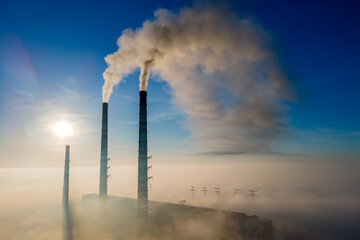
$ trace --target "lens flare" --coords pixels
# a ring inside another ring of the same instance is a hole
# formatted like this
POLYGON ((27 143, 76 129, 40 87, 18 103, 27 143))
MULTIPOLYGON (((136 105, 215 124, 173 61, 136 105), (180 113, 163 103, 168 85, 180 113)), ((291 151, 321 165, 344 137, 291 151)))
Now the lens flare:
POLYGON ((59 122, 54 125, 53 130, 55 134, 63 138, 64 137, 68 136, 72 133, 72 129, 70 125, 66 122, 62 121, 63 122, 59 122))

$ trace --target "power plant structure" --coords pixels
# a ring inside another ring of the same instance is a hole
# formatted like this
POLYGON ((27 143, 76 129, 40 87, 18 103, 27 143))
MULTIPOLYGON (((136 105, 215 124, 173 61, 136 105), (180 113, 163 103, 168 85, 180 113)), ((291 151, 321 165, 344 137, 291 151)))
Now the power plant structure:
MULTIPOLYGON (((149 180, 153 177, 148 172, 152 166, 148 163, 152 156, 148 156, 147 125, 147 91, 141 90, 139 93, 139 128, 138 151, 138 178, 137 199, 131 199, 120 197, 108 196, 108 154, 108 102, 103 102, 102 107, 101 148, 100 171, 99 195, 89 195, 83 197, 84 203, 89 203, 89 212, 93 211, 93 218, 96 222, 99 215, 93 208, 92 199, 105 203, 106 201, 106 208, 101 208, 101 212, 106 214, 101 216, 109 217, 119 220, 119 224, 107 225, 102 229, 110 233, 114 233, 131 231, 131 226, 137 223, 136 234, 145 234, 149 233, 154 234, 161 233, 162 229, 174 228, 174 223, 178 221, 187 221, 195 218, 204 220, 213 219, 220 214, 225 217, 224 223, 219 223, 226 232, 224 236, 242 235, 250 239, 272 239, 272 224, 271 220, 265 220, 255 216, 247 216, 246 214, 191 206, 186 206, 186 200, 180 201, 180 204, 175 204, 151 201, 148 200, 149 188, 149 180)), ((64 240, 71 240, 71 220, 68 205, 69 165, 69 152, 70 146, 66 146, 66 151, 63 205, 67 211, 64 236, 64 240)), ((201 192, 206 196, 208 190, 207 187, 202 187, 201 192)), ((221 188, 213 188, 217 196, 221 193, 221 188)), ((195 186, 192 186, 190 190, 194 199, 195 186)))
MULTIPOLYGON (((108 171, 109 167, 108 148, 108 102, 103 102, 102 108, 101 149, 99 194, 83 195, 83 203, 86 208, 86 213, 84 216, 92 225, 97 227, 88 232, 89 236, 93 236, 94 231, 103 231, 108 236, 113 236, 116 238, 125 234, 136 234, 140 235, 145 234, 161 238, 164 231, 166 232, 171 228, 176 234, 178 224, 187 224, 195 219, 205 226, 211 226, 215 223, 219 227, 212 228, 212 233, 224 239, 234 239, 233 236, 242 236, 247 239, 252 240, 260 239, 269 240, 273 240, 272 235, 272 222, 270 219, 260 218, 257 215, 249 216, 243 213, 220 210, 194 206, 189 206, 186 199, 181 200, 178 204, 152 201, 148 200, 149 183, 153 176, 148 172, 152 167, 151 160, 153 156, 148 156, 147 127, 147 91, 139 91, 139 124, 138 157, 138 180, 137 199, 112 196, 108 196, 108 171), (100 216, 98 210, 94 207, 94 203, 100 203, 100 216), (112 219, 110 225, 108 219, 112 219)), ((69 205, 69 180, 70 158, 70 145, 66 145, 65 152, 64 179, 62 202, 63 210, 63 240, 73 240, 72 228, 73 230, 71 209, 69 205)), ((221 193, 221 188, 215 186, 214 191, 217 196, 221 193)), ((209 189, 203 186, 201 190, 205 197, 209 189)), ((192 199, 194 200, 195 186, 191 186, 192 199)), ((249 190, 250 195, 254 196, 257 190, 249 190)), ((234 189, 234 194, 236 194, 242 189, 234 189)))
POLYGON ((62 204, 63 210, 63 240, 72 240, 72 235, 71 216, 69 206, 69 178, 70 158, 70 145, 66 145, 65 150, 65 160, 64 173, 63 194, 62 204))
POLYGON ((137 215, 139 219, 146 219, 148 216, 148 161, 147 150, 148 152, 147 145, 147 91, 140 91, 139 95, 140 99, 139 108, 139 137, 138 160, 138 187, 137 210, 137 215))
MULTIPOLYGON (((140 91, 139 95, 140 99, 139 108, 139 138, 138 161, 138 205, 137 203, 138 211, 138 217, 143 219, 147 218, 148 214, 148 170, 147 127, 147 91, 140 91)), ((101 199, 106 199, 107 197, 108 164, 108 103, 104 102, 102 106, 102 119, 101 142, 101 149, 100 172, 99 197, 101 199)))
MULTIPOLYGON (((187 205, 185 200, 175 203, 160 202, 149 200, 148 203, 149 215, 146 222, 140 221, 146 224, 140 225, 140 230, 132 227, 140 223, 136 212, 137 206, 137 200, 130 198, 109 195, 107 199, 108 209, 106 218, 112 219, 111 224, 106 224, 104 228, 92 229, 89 233, 89 240, 98 230, 100 235, 105 232, 106 236, 113 236, 113 239, 122 239, 118 236, 145 234, 150 239, 164 239, 164 235, 169 237, 167 239, 174 237, 190 235, 187 239, 198 239, 205 227, 206 234, 211 233, 209 239, 223 239, 274 240, 272 232, 272 220, 259 217, 255 215, 246 215, 245 213, 214 209, 210 208, 187 205), (186 234, 186 228, 178 226, 189 226, 191 223, 196 229, 186 234)), ((87 209, 86 214, 87 223, 95 226, 99 226, 99 215, 97 209, 93 207, 99 198, 97 194, 87 194, 82 197, 83 206, 87 209)))
POLYGON ((107 190, 108 170, 108 103, 104 102, 102 106, 102 120, 101 141, 101 150, 100 171, 100 175, 99 194, 99 198, 102 199, 106 199, 107 197, 107 190))
POLYGON ((65 158, 64 175, 63 191, 63 195, 62 204, 64 209, 68 208, 69 196, 69 172, 70 154, 70 145, 66 145, 65 150, 65 158))

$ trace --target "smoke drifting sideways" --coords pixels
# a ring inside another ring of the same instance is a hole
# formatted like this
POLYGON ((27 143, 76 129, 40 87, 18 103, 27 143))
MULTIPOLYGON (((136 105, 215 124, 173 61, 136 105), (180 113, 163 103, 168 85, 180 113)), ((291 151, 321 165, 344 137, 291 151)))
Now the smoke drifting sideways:
POLYGON ((129 29, 124 30, 117 42, 120 49, 116 52, 105 57, 108 67, 103 74, 105 81, 103 88, 103 101, 108 102, 114 86, 121 82, 123 78, 141 67, 140 82, 140 90, 146 91, 150 72, 157 75, 171 87, 173 96, 173 103, 179 106, 187 116, 184 127, 191 132, 192 138, 199 143, 199 152, 219 153, 270 152, 271 140, 281 138, 287 131, 286 114, 288 107, 283 103, 292 98, 289 88, 289 84, 269 46, 269 36, 259 25, 249 18, 240 19, 236 13, 223 6, 200 5, 189 8, 184 8, 177 13, 164 9, 157 10, 154 14, 155 18, 144 22, 141 27, 135 30, 129 29))

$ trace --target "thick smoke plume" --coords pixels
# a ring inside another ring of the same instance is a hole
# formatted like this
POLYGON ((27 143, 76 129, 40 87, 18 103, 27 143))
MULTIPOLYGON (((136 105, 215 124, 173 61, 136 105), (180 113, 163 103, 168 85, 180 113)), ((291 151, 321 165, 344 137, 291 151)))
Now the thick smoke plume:
POLYGON ((286 106, 282 105, 282 101, 289 98, 286 81, 275 58, 268 49, 267 42, 268 36, 261 28, 250 19, 241 19, 233 12, 229 11, 226 7, 204 6, 197 5, 191 8, 184 8, 177 14, 164 9, 159 9, 154 13, 155 19, 144 22, 141 28, 135 30, 125 29, 117 42, 120 50, 105 57, 108 67, 104 73, 103 100, 107 102, 115 85, 137 68, 141 68, 140 83, 140 90, 146 90, 150 70, 168 83, 172 90, 174 98, 173 102, 181 108, 187 115, 185 128, 191 131, 193 138, 201 144, 200 151, 204 152, 219 153, 264 152, 270 151, 270 141, 281 136, 284 131, 286 124, 284 117, 286 106))

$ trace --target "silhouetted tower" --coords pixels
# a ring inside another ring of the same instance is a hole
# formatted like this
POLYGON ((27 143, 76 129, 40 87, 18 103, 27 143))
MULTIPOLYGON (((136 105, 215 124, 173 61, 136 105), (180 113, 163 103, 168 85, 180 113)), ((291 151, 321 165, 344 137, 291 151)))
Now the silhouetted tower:
POLYGON ((147 91, 140 91, 139 118, 139 139, 138 162, 138 192, 137 209, 137 213, 139 218, 146 219, 148 215, 148 168, 147 164, 148 160, 147 151, 147 108, 147 91))
POLYGON ((68 208, 69 196, 69 171, 70 153, 70 145, 66 145, 65 152, 65 158, 64 175, 63 192, 63 200, 62 198, 63 209, 68 208))
POLYGON ((251 193, 248 194, 252 196, 252 200, 256 194, 257 190, 247 190, 251 193))
POLYGON ((192 198, 194 199, 195 186, 191 186, 190 192, 191 190, 192 193, 192 198))
POLYGON ((70 145, 66 145, 65 152, 65 159, 64 174, 63 197, 62 201, 63 209, 63 239, 66 240, 72 240, 72 234, 71 219, 69 205, 69 167, 70 157, 70 145))
POLYGON ((104 102, 102 106, 102 121, 101 142, 101 150, 100 171, 100 178, 99 191, 99 195, 100 199, 106 199, 107 197, 107 191, 108 171, 108 120, 108 103, 104 102))
POLYGON ((215 190, 213 191, 216 193, 217 197, 221 191, 221 188, 217 187, 214 187, 215 190))
POLYGON ((203 187, 203 189, 201 190, 203 193, 205 197, 206 195, 207 189, 205 188, 207 187, 203 187))

